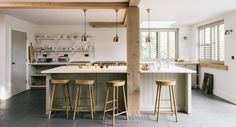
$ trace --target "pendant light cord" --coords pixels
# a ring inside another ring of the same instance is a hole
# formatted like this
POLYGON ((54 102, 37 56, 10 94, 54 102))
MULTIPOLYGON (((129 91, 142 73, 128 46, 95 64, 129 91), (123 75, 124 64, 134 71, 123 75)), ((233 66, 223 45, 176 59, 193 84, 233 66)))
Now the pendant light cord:
POLYGON ((116 37, 118 34, 118 11, 120 10, 116 9, 115 12, 116 10, 116 37))
POLYGON ((87 20, 86 21, 87 13, 86 15, 87 9, 84 9, 84 36, 86 36, 86 30, 87 32, 86 28, 86 24, 87 20))
POLYGON ((148 37, 150 37, 150 9, 147 9, 148 15, 148 37))

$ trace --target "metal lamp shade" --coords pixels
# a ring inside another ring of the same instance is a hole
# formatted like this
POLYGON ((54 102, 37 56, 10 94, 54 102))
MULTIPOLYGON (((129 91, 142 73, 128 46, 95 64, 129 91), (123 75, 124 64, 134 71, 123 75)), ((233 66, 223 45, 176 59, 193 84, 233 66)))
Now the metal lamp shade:
POLYGON ((86 35, 83 35, 81 39, 82 39, 82 42, 87 42, 88 38, 86 35))
POLYGON ((117 35, 113 38, 113 42, 119 42, 119 36, 117 35))
POLYGON ((151 42, 151 37, 149 36, 146 37, 146 42, 151 42))

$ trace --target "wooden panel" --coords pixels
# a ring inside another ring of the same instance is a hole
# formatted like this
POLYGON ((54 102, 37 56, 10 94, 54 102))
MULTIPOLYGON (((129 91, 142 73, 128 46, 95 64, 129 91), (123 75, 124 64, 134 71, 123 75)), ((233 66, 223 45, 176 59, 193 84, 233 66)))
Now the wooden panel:
POLYGON ((127 2, 1 2, 0 5, 0 9, 36 9, 85 9, 83 8, 92 9, 115 9, 113 8, 120 9, 124 9, 128 7, 129 5, 129 3, 127 2))
MULTIPOLYGON (((57 74, 47 75, 47 81, 46 79, 47 84, 46 89, 46 115, 48 112, 48 108, 50 100, 50 93, 51 87, 49 87, 49 80, 50 78, 55 79, 68 79, 71 81, 69 87, 70 85, 70 91, 72 104, 74 104, 75 96, 76 85, 74 84, 74 80, 77 79, 85 79, 94 80, 94 89, 95 109, 98 111, 103 111, 105 98, 105 95, 107 87, 106 82, 112 80, 126 80, 127 76, 126 74, 122 74, 116 73, 112 74, 108 73, 94 74, 96 73, 86 73, 84 74, 57 74)), ((58 94, 56 94, 57 97, 62 98, 63 98, 62 86, 61 86, 56 90, 58 94)), ((88 88, 84 87, 81 90, 81 96, 86 96, 88 88)), ((88 104, 88 100, 81 100, 81 104, 88 104)), ((120 99, 119 105, 122 105, 120 106, 122 109, 123 105, 123 101, 124 100, 120 99)), ((65 100, 57 100, 56 104, 57 103, 63 104, 63 101, 65 100)), ((123 98, 123 97, 120 91, 120 96, 119 98, 123 98)))
MULTIPOLYGON (((140 94, 141 92, 140 99, 140 105, 141 111, 153 111, 155 102, 157 86, 155 83, 156 80, 176 80, 175 92, 176 96, 177 103, 177 107, 179 111, 188 111, 187 106, 188 100, 187 102, 188 93, 186 89, 188 88, 187 86, 187 82, 190 80, 187 78, 187 74, 173 74, 175 73, 167 74, 169 73, 161 74, 153 74, 149 73, 151 74, 141 74, 141 89, 140 94)), ((167 87, 163 87, 162 90, 161 98, 163 99, 167 99, 169 98, 169 94, 168 89, 167 87)), ((161 106, 166 107, 168 107, 169 106, 169 102, 161 102, 161 106)))
POLYGON ((140 113, 140 74, 139 70, 140 60, 140 51, 139 30, 140 32, 139 25, 140 25, 139 20, 139 8, 137 7, 129 7, 127 10, 127 74, 127 93, 128 107, 129 115, 135 115, 140 113))
POLYGON ((141 0, 129 0, 129 6, 138 6, 141 0))
POLYGON ((200 63, 200 67, 204 67, 211 68, 224 70, 228 70, 228 66, 227 65, 219 64, 205 63, 200 63))
MULTIPOLYGON (((95 28, 115 28, 116 26, 116 22, 89 22, 90 25, 95 28)), ((119 27, 124 27, 124 23, 122 22, 118 22, 117 25, 119 27)))

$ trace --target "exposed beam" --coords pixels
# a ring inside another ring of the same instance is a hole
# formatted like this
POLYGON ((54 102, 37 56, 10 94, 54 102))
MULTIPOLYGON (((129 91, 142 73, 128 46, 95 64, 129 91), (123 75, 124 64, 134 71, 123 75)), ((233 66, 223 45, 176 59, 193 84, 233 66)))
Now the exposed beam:
MULTIPOLYGON (((90 25, 95 28, 112 28, 116 27, 116 22, 89 22, 90 25)), ((117 26, 118 24, 118 27, 124 27, 124 23, 122 22, 118 22, 117 26)))
POLYGON ((129 5, 129 3, 127 2, 0 2, 0 9, 85 9, 83 8, 92 9, 126 9, 129 5))
POLYGON ((141 0, 129 0, 129 6, 138 6, 141 0))

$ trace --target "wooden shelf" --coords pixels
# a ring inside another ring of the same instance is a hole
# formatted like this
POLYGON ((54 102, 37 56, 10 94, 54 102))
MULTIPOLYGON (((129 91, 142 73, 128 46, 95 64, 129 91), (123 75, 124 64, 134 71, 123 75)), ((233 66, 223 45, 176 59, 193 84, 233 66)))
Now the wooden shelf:
MULTIPOLYGON (((57 53, 58 52, 91 52, 91 50, 54 50, 56 51, 52 50, 48 50, 44 51, 41 53, 46 52, 53 52, 57 53)), ((35 52, 40 53, 42 51, 37 51, 35 52)))
POLYGON ((215 69, 228 70, 228 66, 223 64, 219 64, 207 63, 200 63, 200 67, 213 68, 215 69))
POLYGON ((44 74, 34 74, 30 76, 34 77, 46 77, 46 75, 44 74))
POLYGON ((31 85, 31 88, 46 88, 46 85, 31 85))

